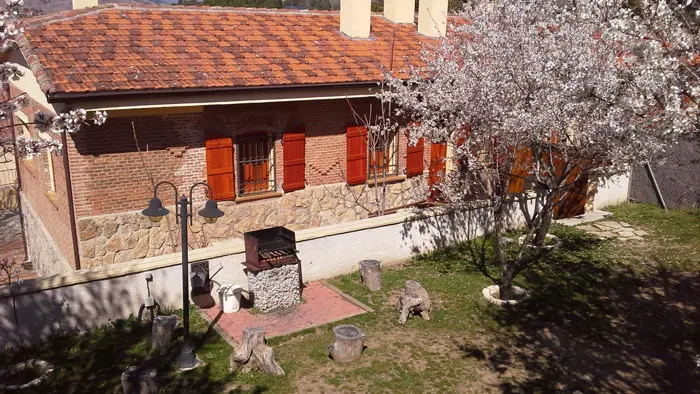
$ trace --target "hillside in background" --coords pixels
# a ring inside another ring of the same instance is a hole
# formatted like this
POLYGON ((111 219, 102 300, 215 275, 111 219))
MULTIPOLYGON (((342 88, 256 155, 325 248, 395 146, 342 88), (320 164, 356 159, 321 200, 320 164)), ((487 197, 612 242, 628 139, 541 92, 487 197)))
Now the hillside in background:
MULTIPOLYGON (((231 7, 277 8, 307 9, 330 10, 338 10, 340 7, 340 0, 120 0, 99 0, 99 4, 122 3, 158 4, 187 5, 201 5, 231 7)), ((72 6, 72 0, 25 0, 25 8, 28 14, 45 13, 70 10, 72 6)), ((449 7, 451 12, 455 11, 464 3, 469 0, 449 0, 449 7)), ((372 7, 374 12, 379 12, 383 11, 383 0, 372 0, 372 7)))

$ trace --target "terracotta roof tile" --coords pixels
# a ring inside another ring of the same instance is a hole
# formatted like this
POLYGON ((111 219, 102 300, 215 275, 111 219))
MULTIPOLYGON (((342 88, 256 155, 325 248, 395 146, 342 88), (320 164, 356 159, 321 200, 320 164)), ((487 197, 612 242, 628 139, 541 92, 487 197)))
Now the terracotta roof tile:
POLYGON ((418 34, 416 25, 394 24, 377 14, 373 14, 371 38, 366 40, 352 40, 339 32, 339 13, 322 11, 298 11, 232 8, 128 5, 108 5, 90 9, 57 13, 29 19, 25 22, 23 35, 19 41, 21 49, 34 73, 43 73, 40 84, 47 93, 87 93, 91 92, 180 88, 263 86, 357 82, 373 82, 381 79, 383 70, 390 68, 393 41, 393 66, 396 71, 410 64, 419 65, 421 45, 434 41, 418 34))

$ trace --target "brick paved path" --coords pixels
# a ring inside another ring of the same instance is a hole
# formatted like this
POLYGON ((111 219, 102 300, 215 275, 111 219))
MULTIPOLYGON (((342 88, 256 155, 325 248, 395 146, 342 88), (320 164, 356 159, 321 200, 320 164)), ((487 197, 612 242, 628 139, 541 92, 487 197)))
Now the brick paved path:
MULTIPOLYGON (((264 328, 266 337, 271 337, 285 335, 313 327, 334 322, 368 312, 344 298, 340 294, 318 282, 313 282, 304 287, 302 295, 304 303, 282 312, 267 314, 254 314, 246 309, 242 309, 237 312, 228 314, 222 314, 215 324, 233 340, 240 343, 244 328, 255 326, 264 328)), ((203 312, 210 321, 215 320, 219 314, 220 308, 216 306, 203 312)))
POLYGON ((611 238, 618 239, 625 241, 642 241, 644 236, 649 235, 645 231, 633 228, 631 225, 625 222, 620 222, 609 220, 605 220, 577 226, 578 228, 603 239, 607 239, 611 238))

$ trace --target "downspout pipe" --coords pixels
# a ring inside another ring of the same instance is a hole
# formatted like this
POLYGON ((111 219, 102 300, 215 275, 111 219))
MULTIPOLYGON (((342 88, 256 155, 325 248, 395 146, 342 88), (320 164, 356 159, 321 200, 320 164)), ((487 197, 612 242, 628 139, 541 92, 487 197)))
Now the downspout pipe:
POLYGON ((66 133, 65 131, 60 133, 61 134, 63 157, 63 162, 65 174, 68 205, 72 240, 75 265, 75 270, 81 270, 81 265, 77 230, 73 197, 73 193, 68 151, 69 148, 66 133))

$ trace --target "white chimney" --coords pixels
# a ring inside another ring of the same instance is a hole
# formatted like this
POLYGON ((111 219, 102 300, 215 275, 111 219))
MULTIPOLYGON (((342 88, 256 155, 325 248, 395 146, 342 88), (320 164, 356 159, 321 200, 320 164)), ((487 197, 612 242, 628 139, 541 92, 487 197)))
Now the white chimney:
POLYGON ((431 37, 444 37, 446 33, 448 4, 448 0, 419 0, 418 31, 421 34, 431 37))
POLYGON ((371 4, 371 0, 341 0, 340 9, 340 28, 341 32, 352 38, 359 38, 366 39, 370 37, 371 4))
POLYGON ((384 16, 391 21, 395 23, 414 23, 415 17, 415 0, 384 0, 384 16))
POLYGON ((72 9, 74 10, 93 7, 97 7, 98 5, 98 0, 72 0, 72 9))

